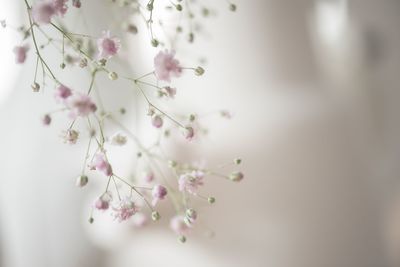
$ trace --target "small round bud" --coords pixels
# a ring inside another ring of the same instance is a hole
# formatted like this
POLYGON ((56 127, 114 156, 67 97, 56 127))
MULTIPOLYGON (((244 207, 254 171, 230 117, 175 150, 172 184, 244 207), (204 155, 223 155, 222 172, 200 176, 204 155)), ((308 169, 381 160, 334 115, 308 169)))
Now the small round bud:
POLYGON ((161 217, 159 213, 160 212, 154 211, 153 211, 151 215, 153 221, 158 221, 161 217))
POLYGON ((47 126, 51 124, 52 119, 51 119, 50 115, 47 114, 43 116, 42 121, 43 125, 47 126))
POLYGON ((168 166, 171 168, 175 168, 177 166, 177 162, 173 160, 169 160, 168 162, 168 166))
POLYGON ((214 197, 208 197, 208 199, 207 199, 209 203, 210 204, 214 204, 216 200, 214 197))
POLYGON ((197 219, 197 212, 192 208, 190 208, 186 210, 186 218, 184 219, 187 219, 188 223, 191 224, 197 219))
POLYGON ((66 65, 64 62, 60 64, 60 68, 63 69, 67 66, 66 65))
POLYGON ((132 34, 136 34, 138 33, 138 29, 136 25, 132 24, 128 24, 125 26, 125 30, 130 33, 132 34))
POLYGON ((186 237, 182 235, 183 236, 179 236, 178 239, 181 243, 185 243, 186 241, 186 237))
POLYGON ((193 43, 194 41, 194 33, 190 32, 192 33, 189 33, 188 38, 188 42, 193 43))
POLYGON ((203 8, 202 10, 202 14, 204 17, 208 17, 210 13, 210 10, 206 8, 203 8))
POLYGON ((179 25, 176 29, 177 32, 180 33, 183 31, 182 27, 180 26, 179 25))
POLYGON ((161 116, 159 115, 153 115, 151 119, 151 121, 152 125, 156 128, 161 128, 163 124, 163 120, 161 116))
POLYGON ((154 47, 157 47, 159 45, 159 41, 157 39, 153 38, 151 41, 151 45, 154 47))
POLYGON ((183 130, 183 134, 184 136, 187 140, 191 140, 194 136, 194 129, 192 127, 188 126, 189 127, 185 127, 183 130))
POLYGON ((83 68, 86 67, 88 62, 86 58, 82 58, 84 59, 81 59, 79 63, 79 67, 83 68))
POLYGON ((242 172, 232 172, 229 176, 229 178, 231 181, 238 182, 242 180, 244 176, 242 172))
POLYGON ((125 108, 121 108, 120 111, 120 112, 123 116, 126 112, 126 109, 125 108))
POLYGON ((79 187, 85 187, 83 186, 87 185, 88 181, 88 176, 84 175, 80 175, 82 176, 78 176, 76 180, 76 186, 79 187))
POLYGON ((99 62, 99 63, 101 66, 105 66, 107 62, 107 60, 103 58, 104 59, 100 59, 99 62))
POLYGON ((204 74, 205 72, 205 71, 202 67, 198 66, 195 70, 195 75, 200 76, 204 74))
POLYGON ((240 158, 236 158, 235 160, 234 158, 234 164, 238 165, 241 164, 242 160, 240 158))
POLYGON ((73 0, 72 3, 72 5, 76 8, 80 8, 81 6, 81 1, 79 0, 73 0))
POLYGON ((140 152, 138 152, 137 155, 138 158, 142 157, 142 153, 140 152))
POLYGON ((191 122, 195 121, 196 117, 194 114, 190 114, 189 117, 189 121, 191 122))
POLYGON ((31 87, 34 93, 35 92, 39 92, 40 88, 40 85, 36 82, 34 82, 31 86, 31 87))
POLYGON ((169 131, 168 129, 164 131, 164 135, 165 137, 169 137, 170 135, 170 129, 169 131))
POLYGON ((235 4, 230 4, 229 7, 230 11, 235 12, 237 8, 235 4))
POLYGON ((118 74, 115 72, 110 72, 108 76, 110 80, 114 80, 118 79, 118 74))
POLYGON ((93 224, 94 220, 93 216, 92 218, 91 216, 88 221, 90 224, 93 224))
POLYGON ((181 11, 182 11, 183 7, 182 9, 182 5, 178 4, 175 6, 176 10, 181 11))
POLYGON ((153 2, 149 3, 148 3, 146 7, 148 11, 152 11, 153 9, 153 2))

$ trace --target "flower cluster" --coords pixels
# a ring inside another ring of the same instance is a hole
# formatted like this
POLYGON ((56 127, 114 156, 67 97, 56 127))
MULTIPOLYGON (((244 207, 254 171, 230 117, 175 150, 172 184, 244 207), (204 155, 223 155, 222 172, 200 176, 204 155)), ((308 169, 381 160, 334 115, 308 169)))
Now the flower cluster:
MULTIPOLYGON (((150 43, 156 50, 152 59, 153 69, 138 77, 120 75, 107 64, 118 57, 122 60, 131 60, 121 57, 123 35, 118 37, 107 30, 96 36, 68 31, 68 22, 63 20, 73 8, 85 8, 84 2, 77 0, 39 0, 32 3, 28 0, 23 0, 26 6, 26 13, 29 24, 17 28, 22 35, 22 42, 13 49, 16 64, 25 64, 30 56, 35 58, 36 66, 31 90, 37 92, 53 83, 53 101, 60 109, 42 115, 42 125, 51 126, 56 114, 65 114, 69 124, 60 132, 64 142, 72 145, 82 142, 87 143, 82 171, 75 181, 76 187, 83 188, 91 185, 90 181, 97 180, 104 181, 105 189, 94 201, 91 209, 89 222, 93 223, 97 212, 108 212, 119 222, 130 221, 137 227, 145 227, 151 219, 156 222, 163 216, 169 217, 169 226, 179 237, 180 241, 185 242, 188 234, 196 227, 201 217, 195 206, 199 200, 211 204, 215 203, 215 197, 209 195, 206 186, 211 179, 221 178, 235 182, 241 181, 244 176, 241 171, 225 169, 242 163, 237 159, 213 169, 178 160, 171 160, 172 156, 164 149, 163 145, 173 133, 178 133, 182 142, 194 141, 207 132, 201 121, 211 114, 198 115, 172 114, 160 108, 157 101, 174 100, 179 91, 172 83, 188 72, 200 77, 206 72, 202 66, 186 67, 184 59, 179 58, 179 49, 168 40, 177 38, 161 38, 155 35, 155 26, 163 27, 163 23, 154 24, 155 18, 153 13, 155 9, 165 7, 172 12, 181 12, 190 26, 190 30, 185 30, 180 22, 174 26, 176 37, 186 33, 188 43, 193 43, 196 35, 197 16, 205 19, 214 12, 194 1, 183 1, 160 3, 136 1, 121 1, 120 5, 111 0, 110 8, 123 9, 147 19, 144 30, 148 32, 150 43), (118 113, 105 108, 100 94, 94 92, 101 89, 94 84, 102 74, 113 81, 123 79, 129 82, 133 90, 138 92, 148 104, 147 114, 149 122, 160 135, 153 146, 145 146, 137 136, 119 120, 129 109, 121 108, 118 113), (90 73, 91 82, 88 88, 72 87, 68 81, 60 81, 58 71, 49 62, 55 58, 46 57, 45 51, 52 47, 61 52, 62 60, 60 67, 62 71, 78 67, 90 73), (133 143, 137 150, 137 166, 131 177, 122 177, 113 163, 115 159, 110 151, 110 146, 126 148, 128 143, 133 143), (172 205, 175 211, 173 214, 159 212, 165 210, 167 205, 172 205), (120 128, 116 132, 108 134, 115 127, 120 128), (153 90, 154 95, 149 95, 149 90, 153 90)), ((135 34, 142 28, 129 22, 122 25, 121 29, 127 34, 135 34)), ((223 110, 212 113, 228 119, 232 117, 230 111, 223 110)), ((236 6, 228 1, 230 11, 236 11, 236 6)), ((7 22, 2 20, 0 24, 3 28, 7 28, 7 22)))

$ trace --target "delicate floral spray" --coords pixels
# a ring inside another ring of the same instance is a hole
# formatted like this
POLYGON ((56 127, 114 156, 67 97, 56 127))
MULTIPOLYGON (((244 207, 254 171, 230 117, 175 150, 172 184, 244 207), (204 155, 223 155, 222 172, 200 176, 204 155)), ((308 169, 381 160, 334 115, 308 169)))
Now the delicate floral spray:
MULTIPOLYGON (((60 108, 57 112, 63 112, 71 122, 61 133, 65 143, 73 145, 82 139, 82 133, 87 133, 88 138, 82 173, 74 180, 77 187, 87 187, 93 177, 92 172, 98 172, 104 179, 105 189, 92 203, 89 222, 94 224, 96 212, 108 212, 119 222, 134 220, 134 225, 141 227, 148 225, 148 217, 157 222, 161 217, 159 207, 163 205, 173 205, 175 212, 171 215, 165 214, 169 219, 169 226, 181 242, 185 242, 188 234, 196 227, 202 215, 195 209, 196 199, 211 204, 215 203, 215 197, 201 194, 209 179, 220 177, 236 182, 242 181, 244 174, 236 170, 220 172, 222 168, 240 165, 242 161, 238 158, 215 169, 204 168, 192 163, 175 161, 169 158, 167 153, 161 149, 160 140, 152 147, 145 147, 138 137, 119 121, 119 117, 127 112, 126 108, 121 108, 119 114, 106 110, 99 95, 94 96, 94 83, 99 76, 105 74, 114 81, 120 78, 118 73, 109 68, 107 62, 119 57, 122 48, 121 39, 107 29, 97 36, 70 32, 63 18, 68 16, 71 9, 85 9, 85 2, 78 0, 23 0, 25 5, 28 24, 17 28, 22 35, 22 42, 13 49, 16 64, 25 64, 28 57, 35 57, 36 66, 31 90, 37 92, 53 83, 54 87, 54 101, 60 108), (107 151, 108 146, 124 147, 129 142, 135 143, 137 150, 137 157, 148 164, 136 170, 143 174, 133 178, 120 176, 118 169, 113 168, 111 157, 107 151), (61 81, 58 77, 56 69, 50 67, 54 58, 46 57, 45 52, 50 45, 57 48, 62 55, 60 70, 76 67, 90 70, 91 82, 86 91, 70 87, 67 81, 61 81), (109 125, 119 128, 118 132, 108 136, 104 133, 109 125), (82 128, 76 127, 78 120, 87 126, 82 128), (40 82, 39 72, 43 75, 40 82)), ((192 71, 195 76, 202 76, 205 72, 204 67, 184 67, 184 60, 178 58, 176 48, 169 40, 155 35, 154 27, 164 27, 160 20, 156 23, 155 9, 165 9, 182 14, 183 21, 175 22, 176 36, 186 35, 186 40, 190 43, 194 42, 197 29, 195 25, 213 13, 199 1, 187 0, 160 1, 150 0, 146 2, 138 0, 99 1, 99 5, 105 4, 114 6, 146 20, 143 30, 148 31, 149 43, 158 52, 153 60, 153 70, 138 77, 120 76, 131 83, 133 90, 137 90, 148 104, 148 113, 150 124, 162 133, 161 137, 167 140, 174 127, 185 142, 196 140, 203 131, 198 115, 193 114, 180 116, 170 114, 161 109, 146 92, 144 88, 155 89, 160 100, 169 100, 174 99, 179 90, 171 85, 174 80, 180 78, 185 72, 192 71), (190 25, 189 29, 185 30, 183 23, 190 25)), ((127 35, 135 34, 142 29, 133 23, 126 23, 121 27, 127 35)), ((42 125, 51 126, 55 112, 50 112, 42 116, 42 125)), ((231 112, 224 110, 215 113, 226 119, 231 118, 231 112)), ((228 9, 236 12, 236 6, 228 1, 228 9)), ((1 20, 1 27, 13 29, 7 25, 6 20, 1 20)))

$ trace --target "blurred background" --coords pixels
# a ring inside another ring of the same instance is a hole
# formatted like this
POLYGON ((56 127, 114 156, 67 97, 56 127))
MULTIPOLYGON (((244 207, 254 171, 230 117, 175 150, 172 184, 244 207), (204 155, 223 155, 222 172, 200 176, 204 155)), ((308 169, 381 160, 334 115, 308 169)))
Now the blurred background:
MULTIPOLYGON (((137 230, 127 224, 112 223, 104 219, 93 225, 87 223, 88 207, 95 196, 95 190, 82 191, 75 188, 73 179, 80 170, 85 144, 67 148, 57 136, 64 122, 60 121, 47 130, 40 126, 40 115, 53 107, 50 100, 42 94, 32 94, 30 87, 34 65, 33 54, 22 67, 14 64, 12 49, 17 41, 17 35, 0 29, 0 123, 0 267, 71 267, 178 266, 371 267, 400 267, 400 104, 400 0, 236 0, 237 13, 229 12, 224 1, 209 1, 217 8, 215 18, 205 23, 203 38, 179 54, 190 64, 202 56, 207 56, 206 75, 194 83, 190 76, 176 82, 178 90, 177 105, 184 110, 212 110, 225 108, 233 111, 235 117, 231 121, 212 124, 210 137, 199 145, 192 145, 190 156, 205 155, 208 164, 215 165, 238 156, 242 158, 245 178, 239 185, 213 180, 211 192, 217 197, 216 205, 201 212, 216 235, 211 239, 199 234, 181 245, 164 225, 137 230)), ((141 67, 120 65, 135 73, 151 67, 152 58, 157 51, 142 44, 146 34, 125 40, 126 54, 142 63, 141 67)), ((99 22, 88 24, 93 32, 100 32, 109 19, 107 10, 93 0, 83 1, 85 14, 99 22)), ((142 105, 135 96, 122 90, 116 97, 113 93, 122 84, 102 90, 112 108, 127 105, 142 105)), ((4 18, 16 24, 24 18, 22 1, 1 0, 0 19, 4 18)), ((87 78, 74 73, 64 77, 76 86, 86 82, 87 78)), ((127 117, 126 121, 139 129, 144 123, 136 113, 127 117)), ((121 167, 130 170, 129 157, 124 155, 120 157, 121 167)), ((186 158, 188 151, 179 148, 174 153, 186 158)))

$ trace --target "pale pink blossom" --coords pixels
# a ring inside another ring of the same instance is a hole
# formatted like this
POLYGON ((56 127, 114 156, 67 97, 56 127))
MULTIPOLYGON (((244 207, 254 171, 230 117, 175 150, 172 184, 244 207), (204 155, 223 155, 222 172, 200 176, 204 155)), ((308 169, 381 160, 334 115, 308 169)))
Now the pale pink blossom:
POLYGON ((154 179, 154 173, 150 171, 146 171, 142 173, 144 174, 142 175, 144 182, 149 183, 151 183, 154 179))
POLYGON ((94 157, 93 161, 90 167, 101 172, 107 176, 111 176, 113 174, 112 167, 107 160, 104 153, 97 153, 94 157))
POLYGON ((194 129, 190 126, 188 126, 184 128, 183 127, 182 132, 183 134, 186 139, 190 141, 191 140, 193 139, 194 135, 194 129))
POLYGON ((163 186, 158 184, 153 187, 152 194, 153 199, 152 204, 154 206, 156 205, 158 201, 165 199, 165 197, 167 194, 167 189, 163 186))
POLYGON ((159 80, 164 80, 162 81, 170 82, 171 81, 171 77, 178 77, 182 74, 182 69, 180 65, 178 60, 174 59, 175 52, 174 51, 168 52, 168 50, 165 50, 165 52, 161 51, 158 53, 154 59, 154 62, 155 74, 159 80))
POLYGON ((199 186, 201 186, 205 183, 203 181, 204 177, 204 173, 201 171, 195 170, 190 173, 186 173, 181 175, 178 182, 180 191, 185 191, 191 194, 196 195, 196 192, 199 186))
POLYGON ((50 23, 52 18, 58 11, 56 10, 54 5, 52 1, 46 0, 44 1, 39 1, 35 3, 32 7, 31 12, 34 23, 35 22, 39 24, 46 24, 50 23))
POLYGON ((157 128, 161 128, 163 124, 163 120, 161 116, 157 115, 153 115, 151 119, 152 125, 157 128))
POLYGON ((87 95, 79 93, 74 94, 74 95, 69 97, 67 102, 67 106, 70 110, 70 116, 71 118, 75 118, 79 116, 83 117, 87 116, 91 113, 94 113, 97 109, 97 107, 90 97, 87 95))
POLYGON ((68 6, 65 4, 69 1, 67 0, 52 0, 53 6, 56 14, 61 16, 65 15, 68 9, 68 6))
POLYGON ((15 55, 15 61, 17 64, 21 64, 25 62, 26 58, 26 54, 29 48, 28 46, 15 46, 13 50, 13 51, 15 55))
POLYGON ((94 204, 94 207, 99 210, 107 210, 109 208, 110 202, 112 199, 111 193, 107 192, 101 196, 97 199, 96 200, 94 204))
POLYGON ((120 133, 118 133, 114 134, 111 138, 111 140, 110 144, 113 145, 118 146, 122 146, 126 144, 127 142, 127 138, 124 134, 120 133))
POLYGON ((56 90, 54 96, 57 102, 63 102, 72 95, 72 93, 71 89, 63 85, 60 85, 56 90))
POLYGON ((166 93, 166 95, 170 97, 170 98, 174 98, 176 94, 176 88, 172 88, 172 87, 167 86, 165 87, 164 88, 164 89, 166 93))
POLYGON ((186 224, 184 220, 184 216, 179 215, 175 215, 170 221, 170 227, 176 234, 183 235, 187 234, 190 229, 188 225, 186 224))
POLYGON ((111 35, 109 31, 103 31, 103 33, 102 37, 98 39, 97 44, 98 49, 99 53, 99 58, 101 58, 108 59, 117 54, 121 47, 119 39, 111 35))
POLYGON ((64 141, 65 143, 72 144, 76 144, 77 141, 79 136, 79 132, 75 130, 69 129, 66 131, 64 131, 64 136, 63 134, 64 141))
POLYGON ((117 206, 113 207, 113 211, 114 218, 118 220, 120 222, 127 220, 132 216, 139 210, 135 203, 129 198, 126 198, 118 202, 117 206))

